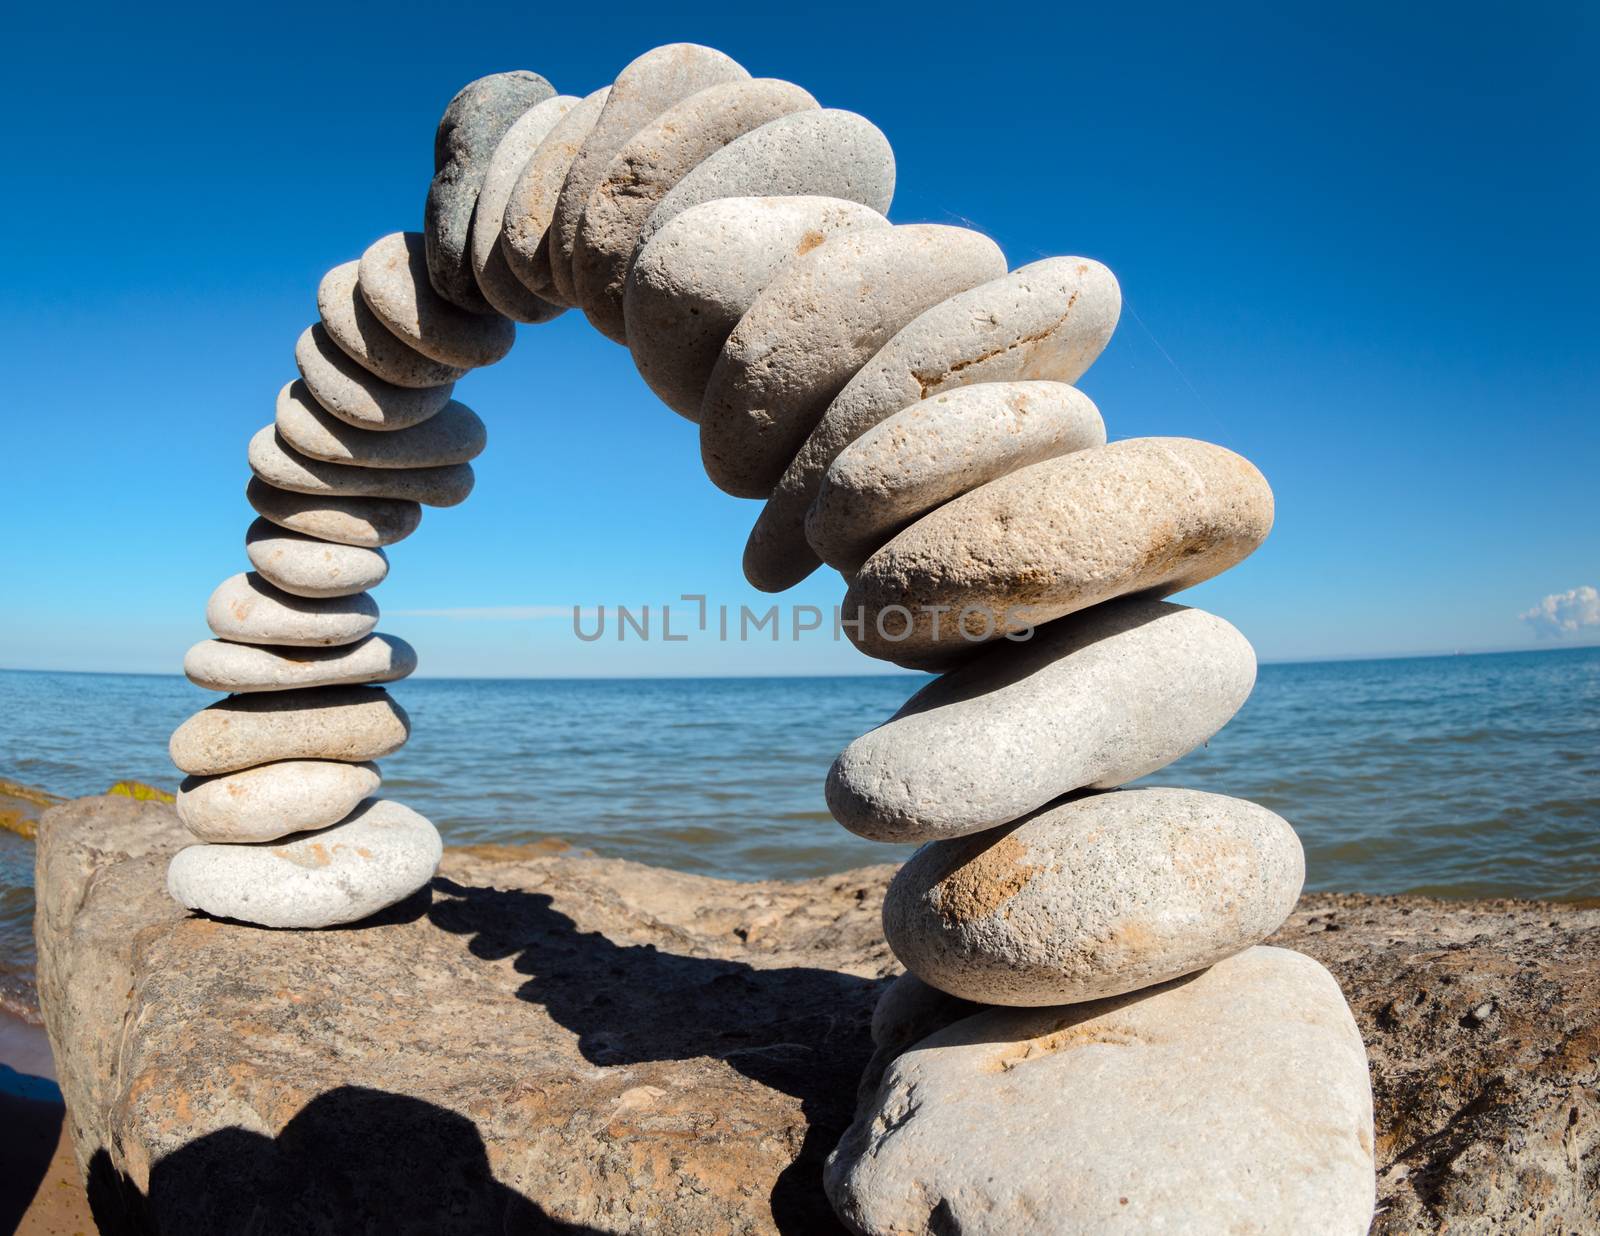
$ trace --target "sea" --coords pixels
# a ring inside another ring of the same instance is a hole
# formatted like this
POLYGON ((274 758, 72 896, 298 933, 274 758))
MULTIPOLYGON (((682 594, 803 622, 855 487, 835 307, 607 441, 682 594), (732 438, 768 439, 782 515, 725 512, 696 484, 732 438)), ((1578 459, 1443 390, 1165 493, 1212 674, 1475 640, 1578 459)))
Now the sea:
MULTIPOLYGON (((1584 900, 1600 896, 1600 647, 1528 653, 1263 665, 1254 693, 1233 722, 1205 746, 1146 780, 1250 798, 1289 819, 1306 847, 1308 890, 1584 900)), ((906 857, 910 849, 856 839, 831 820, 823 801, 823 780, 833 756, 852 738, 888 718, 925 679, 908 675, 836 678, 572 680, 410 680, 391 688, 414 721, 411 743, 384 763, 384 793, 427 814, 450 843, 521 843, 554 836, 603 855, 740 880, 809 876, 906 857)), ((180 778, 166 756, 167 735, 192 711, 215 698, 179 677, 0 671, 0 776, 69 797, 97 793, 126 778, 172 789, 180 778)), ((26 1015, 33 1008, 32 843, 0 830, 0 1005, 26 1015)))

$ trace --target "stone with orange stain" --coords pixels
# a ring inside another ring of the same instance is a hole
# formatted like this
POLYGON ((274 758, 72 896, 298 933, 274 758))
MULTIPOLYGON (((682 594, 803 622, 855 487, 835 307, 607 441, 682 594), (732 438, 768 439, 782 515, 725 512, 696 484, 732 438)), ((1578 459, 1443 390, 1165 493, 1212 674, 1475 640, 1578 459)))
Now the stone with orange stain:
POLYGON ((1015 635, 1112 599, 1132 595, 1163 597, 1217 576, 1255 552, 1271 530, 1274 514, 1273 492, 1252 463, 1220 446, 1185 438, 1127 439, 1031 465, 970 491, 912 524, 869 557, 852 582, 843 604, 846 614, 864 616, 860 631, 847 628, 853 643, 869 655, 915 668, 943 668, 969 658, 979 644, 1015 635))
POLYGON ((1375 1208, 1373 1106, 1363 1039, 1334 978, 1311 958, 1283 949, 1257 946, 1220 962, 1198 975, 1130 995, 1050 1008, 991 1010, 961 1019, 924 1039, 891 1064, 829 1161, 824 1182, 837 1211, 853 1231, 871 1236, 957 1230, 968 1236, 1005 1236, 1018 1232, 1314 1232, 1331 1236, 1365 1236, 1375 1208))
POLYGON ((210 915, 269 927, 311 929, 358 921, 408 897, 431 880, 443 849, 437 830, 425 817, 392 800, 368 799, 337 825, 318 831, 300 834, 276 844, 211 844, 191 846, 175 855, 168 869, 167 889, 180 904, 210 915))
POLYGON ((1304 870, 1300 843, 1287 823, 1270 811, 1242 800, 1192 790, 1147 788, 1076 798, 1003 828, 924 846, 897 874, 884 905, 885 934, 898 959, 923 981, 961 998, 990 1004, 1040 1006, 1117 995, 1192 972, 1263 940, 1285 920, 1299 894, 1304 870))
POLYGON ((186 778, 180 786, 175 804, 180 818, 195 837, 208 842, 261 842, 336 824, 379 787, 381 778, 376 764, 318 760, 283 760, 223 775, 186 778))
POLYGON ((361 641, 373 631, 380 612, 372 596, 365 592, 322 598, 308 598, 282 591, 255 571, 233 575, 216 587, 206 606, 206 621, 217 638, 241 644, 304 647, 345 646, 361 641))

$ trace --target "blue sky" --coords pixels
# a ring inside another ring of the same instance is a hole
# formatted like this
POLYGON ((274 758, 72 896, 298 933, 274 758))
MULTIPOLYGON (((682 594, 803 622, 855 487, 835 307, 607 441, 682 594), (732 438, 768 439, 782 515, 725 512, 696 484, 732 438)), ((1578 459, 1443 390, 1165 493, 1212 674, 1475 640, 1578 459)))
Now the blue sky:
MULTIPOLYGON (((9 17, 0 94, 14 131, 0 210, 9 247, 1 310, 9 404, 1 421, 0 666, 171 672, 203 627, 210 588, 243 565, 245 442, 271 414, 321 274, 390 230, 419 227, 437 114, 460 84, 490 71, 531 67, 568 94, 592 91, 648 46, 681 39, 718 45, 757 75, 786 77, 880 125, 898 152, 895 221, 965 222, 995 236, 1013 265, 1064 252, 1103 259, 1120 277, 1126 304, 1117 337, 1083 382, 1116 437, 1171 433, 1212 439, 1253 458, 1275 487, 1279 524, 1265 547, 1231 574, 1183 596, 1229 617, 1269 660, 1514 647, 1600 638, 1581 593, 1570 632, 1518 619, 1548 596, 1600 583, 1595 491, 1600 452, 1598 10, 1581 4, 1260 6, 814 7, 768 16, 734 7, 472 5, 443 8, 276 6, 271 10, 36 6, 9 17)), ((573 315, 524 329, 510 359, 457 387, 490 426, 476 494, 392 550, 383 626, 413 640, 432 674, 868 673, 879 667, 833 640, 580 644, 564 617, 508 617, 576 605, 659 604, 691 591, 730 605, 768 603, 741 583, 739 556, 757 505, 723 496, 701 475, 693 427, 655 402, 620 350, 573 315)), ((837 577, 820 573, 782 600, 827 608, 843 593, 837 577)))

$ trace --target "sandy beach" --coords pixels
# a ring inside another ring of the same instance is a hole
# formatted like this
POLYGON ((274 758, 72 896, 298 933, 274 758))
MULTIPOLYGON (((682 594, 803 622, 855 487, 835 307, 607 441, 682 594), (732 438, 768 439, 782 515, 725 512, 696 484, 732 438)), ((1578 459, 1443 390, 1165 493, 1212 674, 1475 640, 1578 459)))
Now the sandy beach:
POLYGON ((96 1231, 73 1152, 64 1127, 65 1110, 55 1083, 54 1063, 43 1027, 0 1013, 0 1231, 14 1231, 21 1236, 85 1236, 96 1231))

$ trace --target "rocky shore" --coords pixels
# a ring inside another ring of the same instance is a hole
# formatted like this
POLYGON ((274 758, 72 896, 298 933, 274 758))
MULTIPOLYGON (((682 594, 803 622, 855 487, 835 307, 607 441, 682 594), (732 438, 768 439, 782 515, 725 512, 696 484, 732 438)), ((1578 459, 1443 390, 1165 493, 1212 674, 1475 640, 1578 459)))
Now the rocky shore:
MULTIPOLYGON (((839 1230, 822 1191, 822 1162, 851 1121, 859 1078, 873 1056, 873 1006, 899 968, 884 942, 879 917, 890 866, 804 881, 739 884, 602 859, 562 848, 450 848, 431 887, 359 929, 279 933, 188 915, 164 891, 165 864, 187 839, 170 806, 108 795, 52 808, 41 821, 38 858, 40 989, 74 1141, 101 1230, 194 1231, 822 1232, 839 1230)), ((1271 941, 1307 953, 1332 971, 1354 1011, 1372 1064, 1380 1177, 1376 1232, 1578 1233, 1594 1229, 1600 1170, 1600 910, 1556 904, 1308 894, 1271 941)), ((879 1069, 897 1046, 880 1023, 879 1069)))

